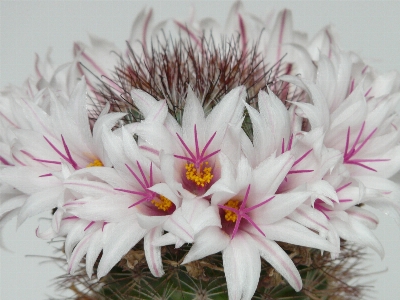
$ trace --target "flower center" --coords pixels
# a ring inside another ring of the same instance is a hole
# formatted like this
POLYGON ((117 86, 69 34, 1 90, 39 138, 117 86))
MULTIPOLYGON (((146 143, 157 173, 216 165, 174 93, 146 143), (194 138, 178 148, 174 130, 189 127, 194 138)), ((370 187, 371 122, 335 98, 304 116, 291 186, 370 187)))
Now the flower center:
MULTIPOLYGON (((236 213, 235 212, 230 210, 224 209, 225 213, 225 220, 227 221, 236 222, 238 217, 236 213)), ((239 210, 239 204, 242 202, 238 200, 234 200, 230 199, 227 203, 226 202, 224 206, 233 208, 237 210, 239 210)))
POLYGON ((90 163, 85 167, 100 167, 104 166, 102 162, 98 159, 96 159, 92 162, 90 163))
POLYGON ((160 210, 167 211, 172 205, 172 201, 171 201, 167 198, 165 196, 159 195, 159 197, 152 200, 151 201, 152 204, 160 210))
POLYGON ((213 177, 212 171, 212 167, 203 167, 208 165, 208 161, 200 163, 199 167, 197 169, 194 163, 186 163, 185 167, 186 171, 186 178, 191 181, 195 183, 199 186, 204 187, 206 183, 207 184, 210 183, 213 177))

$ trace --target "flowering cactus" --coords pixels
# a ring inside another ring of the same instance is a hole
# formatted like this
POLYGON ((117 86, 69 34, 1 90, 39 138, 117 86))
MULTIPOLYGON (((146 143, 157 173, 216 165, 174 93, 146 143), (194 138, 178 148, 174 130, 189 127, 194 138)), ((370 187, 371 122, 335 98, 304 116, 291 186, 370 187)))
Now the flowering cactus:
POLYGON ((0 176, 1 192, 0 229, 15 215, 19 225, 29 218, 45 211, 53 212, 48 229, 36 228, 36 236, 45 239, 63 238, 69 276, 62 284, 69 284, 81 299, 267 299, 285 297, 323 299, 329 296, 339 299, 359 299, 365 291, 361 286, 345 283, 358 275, 355 264, 361 257, 360 247, 370 247, 382 257, 385 252, 373 232, 380 220, 368 207, 379 209, 400 221, 399 186, 388 178, 400 170, 399 95, 400 80, 397 73, 378 74, 355 54, 340 50, 329 28, 324 28, 310 41, 293 29, 290 10, 279 11, 271 29, 244 10, 239 1, 231 9, 225 31, 211 20, 170 21, 180 35, 167 34, 162 30, 167 22, 151 26, 153 11, 142 11, 135 21, 126 49, 120 50, 107 41, 92 37, 90 45, 74 44, 74 61, 63 68, 55 68, 48 60, 36 62, 36 75, 21 88, 8 90, 0 100, 0 176))

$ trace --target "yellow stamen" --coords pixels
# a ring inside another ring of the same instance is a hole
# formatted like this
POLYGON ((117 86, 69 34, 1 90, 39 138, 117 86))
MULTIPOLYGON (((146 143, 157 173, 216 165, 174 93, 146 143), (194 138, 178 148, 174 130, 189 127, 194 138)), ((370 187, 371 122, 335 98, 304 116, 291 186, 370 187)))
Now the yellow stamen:
POLYGON ((100 167, 104 166, 102 162, 98 159, 96 159, 92 162, 90 163, 85 167, 100 167))
POLYGON ((174 203, 167 198, 161 195, 159 195, 159 199, 156 198, 156 199, 151 200, 151 203, 155 205, 159 210, 167 211, 172 205, 174 203))
POLYGON ((186 163, 185 167, 186 171, 186 178, 191 181, 195 182, 198 186, 204 187, 206 183, 207 184, 210 183, 213 177, 212 172, 212 167, 204 167, 203 169, 203 165, 208 165, 208 162, 204 162, 206 163, 201 163, 199 168, 197 169, 193 163, 186 163))
MULTIPOLYGON (((225 220, 228 221, 236 222, 237 218, 237 214, 232 211, 224 209, 225 213, 225 220)), ((232 199, 223 205, 225 206, 233 208, 239 210, 239 204, 242 202, 238 200, 232 200, 232 199)))

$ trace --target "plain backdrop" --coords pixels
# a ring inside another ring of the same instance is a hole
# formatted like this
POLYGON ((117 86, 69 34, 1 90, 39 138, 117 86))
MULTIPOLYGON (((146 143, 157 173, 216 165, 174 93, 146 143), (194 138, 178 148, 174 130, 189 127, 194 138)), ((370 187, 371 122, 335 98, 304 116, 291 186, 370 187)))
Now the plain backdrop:
MULTIPOLYGON (((88 42, 88 33, 103 37, 114 42, 121 48, 129 35, 132 21, 141 9, 146 5, 154 7, 156 20, 172 17, 183 19, 188 16, 193 3, 198 17, 212 17, 224 23, 232 1, 223 1, 218 1, 21 1, 1 1, 0 46, 0 88, 9 84, 20 85, 33 71, 34 53, 44 56, 49 46, 53 49, 53 61, 58 64, 69 61, 72 57, 72 45, 74 41, 88 42)), ((321 28, 328 24, 334 24, 340 37, 340 44, 344 50, 352 50, 360 54, 370 64, 381 71, 400 70, 400 1, 244 1, 246 9, 265 19, 271 9, 289 8, 293 12, 295 28, 312 36, 321 28)), ((0 300, 41 300, 57 294, 55 287, 51 285, 53 277, 64 274, 62 270, 45 257, 54 255, 52 246, 36 238, 34 231, 37 226, 37 219, 33 218, 25 223, 16 231, 16 222, 10 222, 3 233, 7 246, 14 252, 0 251, 0 300)), ((387 271, 376 276, 374 298, 379 299, 399 299, 400 255, 400 230, 392 220, 379 213, 381 221, 376 234, 385 247, 386 255, 382 262, 371 250, 371 265, 370 272, 387 271)))

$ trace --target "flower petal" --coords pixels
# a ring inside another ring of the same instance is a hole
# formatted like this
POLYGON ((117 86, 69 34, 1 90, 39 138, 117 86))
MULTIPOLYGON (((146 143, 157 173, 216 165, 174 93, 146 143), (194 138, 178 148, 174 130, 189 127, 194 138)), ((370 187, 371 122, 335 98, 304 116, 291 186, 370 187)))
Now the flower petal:
POLYGON ((293 262, 285 252, 273 241, 264 238, 259 236, 253 236, 253 240, 259 251, 262 258, 264 259, 274 267, 276 271, 280 273, 297 292, 302 289, 302 281, 299 273, 296 267, 293 262))
POLYGON ((252 298, 259 282, 261 267, 260 255, 251 238, 246 232, 239 232, 226 248, 223 252, 223 262, 225 275, 227 283, 229 299, 236 300, 244 299, 243 300, 252 298))
POLYGON ((100 261, 97 271, 97 276, 99 279, 107 274, 116 263, 133 247, 144 237, 148 230, 142 229, 138 224, 136 220, 128 219, 119 223, 108 232, 105 238, 104 242, 103 255, 100 261))
POLYGON ((211 226, 206 228, 197 234, 196 233, 195 239, 193 245, 190 250, 185 257, 182 264, 185 264, 200 259, 218 252, 224 250, 228 245, 230 241, 230 237, 226 234, 219 228, 215 226, 211 226))
POLYGON ((161 247, 153 245, 153 241, 157 238, 161 236, 163 232, 161 225, 160 227, 156 227, 150 230, 144 237, 144 249, 147 262, 150 270, 154 277, 161 277, 164 273, 162 261, 161 256, 161 247))

